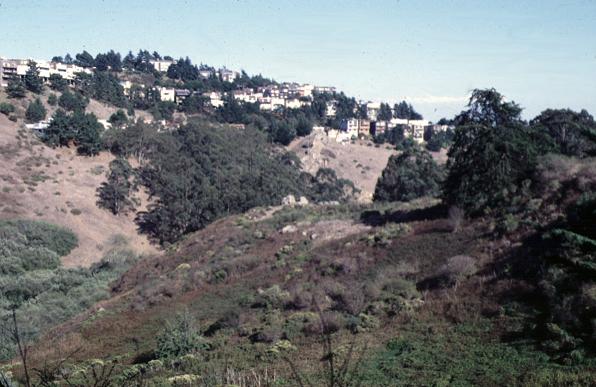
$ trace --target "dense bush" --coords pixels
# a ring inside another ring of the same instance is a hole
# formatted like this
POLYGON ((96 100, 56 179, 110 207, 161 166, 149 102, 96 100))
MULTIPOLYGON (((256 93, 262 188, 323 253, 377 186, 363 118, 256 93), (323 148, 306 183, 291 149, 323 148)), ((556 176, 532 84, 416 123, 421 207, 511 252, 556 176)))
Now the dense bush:
MULTIPOLYGON (((69 230, 42 222, 26 221, 1 221, 0 226, 0 311, 0 332, 11 326, 10 313, 15 309, 22 338, 27 342, 33 339, 48 329, 81 312, 109 294, 108 285, 133 262, 133 254, 122 248, 114 248, 106 253, 104 260, 88 269, 65 269, 60 266, 60 257, 69 253, 77 244, 77 237, 69 230)), ((14 355, 15 344, 10 336, 0 334, 0 360, 6 360, 14 355)))
POLYGON ((8 116, 9 114, 14 112, 15 110, 15 109, 14 105, 11 104, 6 102, 2 102, 1 104, 0 102, 0 113, 1 113, 8 116))
POLYGON ((554 352, 569 353, 580 348, 593 348, 596 344, 596 233, 594 229, 594 221, 596 214, 596 193, 590 192, 581 196, 567 211, 565 224, 554 225, 538 239, 531 239, 534 254, 541 259, 539 287, 544 297, 547 314, 543 327, 545 348, 554 352))
POLYGON ((387 165, 377 183, 374 195, 373 200, 378 201, 407 201, 424 196, 435 196, 439 194, 442 177, 442 170, 436 163, 428 152, 413 148, 397 156, 391 156, 387 165))
POLYGON ((160 358, 174 358, 199 351, 208 348, 208 343, 201 335, 189 313, 179 313, 173 321, 168 321, 163 330, 157 337, 156 357, 160 358))

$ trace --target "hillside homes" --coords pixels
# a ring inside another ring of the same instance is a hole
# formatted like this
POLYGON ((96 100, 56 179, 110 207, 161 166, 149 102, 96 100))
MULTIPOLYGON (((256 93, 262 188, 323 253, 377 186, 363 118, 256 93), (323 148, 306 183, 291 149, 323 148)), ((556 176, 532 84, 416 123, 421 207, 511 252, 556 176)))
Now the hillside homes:
POLYGON ((71 82, 74 80, 77 73, 91 73, 91 70, 72 64, 66 64, 57 62, 45 61, 36 61, 29 59, 9 59, 0 57, 0 86, 5 87, 7 86, 10 79, 17 77, 23 79, 28 71, 30 62, 33 61, 35 62, 39 71, 39 75, 44 82, 48 82, 51 75, 56 74, 71 82))

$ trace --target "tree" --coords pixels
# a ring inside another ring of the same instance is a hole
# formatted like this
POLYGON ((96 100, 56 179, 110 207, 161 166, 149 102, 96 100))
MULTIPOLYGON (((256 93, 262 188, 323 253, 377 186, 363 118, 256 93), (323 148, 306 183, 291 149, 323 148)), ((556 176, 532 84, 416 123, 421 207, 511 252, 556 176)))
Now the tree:
POLYGON ((98 122, 96 117, 93 113, 87 114, 81 111, 75 111, 72 116, 70 124, 73 128, 73 130, 76 134, 75 139, 77 146, 77 152, 80 154, 90 156, 97 155, 102 148, 103 144, 100 135, 103 130, 103 126, 98 122))
POLYGON ((8 97, 11 98, 20 99, 25 97, 26 95, 26 89, 22 81, 17 77, 12 77, 8 82, 8 84, 6 90, 8 97))
POLYGON ((47 101, 50 106, 54 106, 57 105, 58 101, 56 94, 51 93, 48 97, 47 101))
POLYGON ((74 63, 79 66, 86 68, 94 67, 95 63, 93 56, 85 50, 82 53, 76 54, 74 63))
POLYGON ((563 154, 569 156, 583 157, 596 155, 596 123, 591 115, 585 109, 578 113, 568 109, 547 109, 538 116, 533 119, 530 124, 545 143, 546 150, 563 154), (544 134, 548 138, 543 138, 544 134))
POLYGON ((87 155, 97 155, 102 148, 103 144, 100 135, 103 130, 103 126, 97 121, 95 114, 86 114, 81 110, 77 110, 70 116, 61 109, 58 109, 54 115, 43 139, 48 144, 52 146, 69 146, 71 142, 77 145, 77 150, 80 154, 87 155))
POLYGON ((299 136, 305 136, 309 135, 312 131, 313 127, 313 123, 304 115, 300 115, 298 118, 296 126, 296 135, 299 136))
POLYGON ((392 116, 392 112, 390 107, 389 105, 385 103, 381 103, 379 111, 377 115, 377 119, 380 121, 387 121, 391 120, 392 116))
POLYGON ((394 117, 396 118, 414 120, 422 119, 424 117, 417 112, 415 110, 412 105, 407 103, 406 101, 403 101, 394 105, 394 117))
POLYGON ((50 89, 63 92, 68 86, 68 81, 59 74, 51 74, 49 78, 50 85, 50 89))
POLYGON ((75 136, 75 134, 70 125, 70 121, 69 117, 65 111, 59 108, 54 114, 43 138, 46 143, 51 146, 68 146, 69 142, 73 140, 75 136))
POLYGON ((506 102, 503 96, 493 89, 473 90, 467 109, 455 118, 456 127, 452 146, 449 151, 447 164, 448 174, 443 187, 446 204, 455 205, 463 209, 467 215, 478 215, 487 210, 496 209, 505 209, 518 192, 518 187, 522 187, 524 180, 528 179, 534 167, 536 151, 531 139, 531 134, 521 118, 521 108, 514 102, 506 102))
POLYGON ((39 70, 35 61, 29 61, 28 65, 28 69, 26 73, 24 78, 24 82, 26 89, 36 94, 40 94, 43 90, 43 81, 39 75, 39 70))
POLYGON ((67 89, 60 97, 58 100, 58 105, 63 108, 69 111, 84 110, 88 103, 88 100, 82 95, 78 92, 71 92, 67 89))
POLYGON ((440 186, 443 176, 443 172, 428 152, 413 148, 407 150, 400 155, 391 156, 387 165, 377 183, 373 198, 374 201, 407 201, 424 196, 437 196, 440 192, 440 186))
POLYGON ((122 109, 118 109, 117 112, 112 114, 108 120, 108 121, 112 126, 117 128, 121 127, 128 122, 128 118, 126 114, 122 109))
POLYGON ((135 202, 129 197, 137 187, 134 178, 135 172, 126 159, 120 157, 113 160, 110 164, 110 170, 107 176, 107 181, 102 183, 98 190, 98 206, 109 210, 115 215, 120 213, 129 209, 134 209, 135 202))
POLYGON ((193 65, 188 57, 184 58, 186 59, 181 58, 174 64, 170 65, 167 71, 167 76, 172 79, 176 79, 184 81, 195 80, 199 78, 198 68, 194 65, 193 65))
POLYGON ((43 104, 39 98, 37 98, 30 103, 26 111, 26 119, 30 122, 36 122, 44 120, 46 116, 47 112, 43 104))

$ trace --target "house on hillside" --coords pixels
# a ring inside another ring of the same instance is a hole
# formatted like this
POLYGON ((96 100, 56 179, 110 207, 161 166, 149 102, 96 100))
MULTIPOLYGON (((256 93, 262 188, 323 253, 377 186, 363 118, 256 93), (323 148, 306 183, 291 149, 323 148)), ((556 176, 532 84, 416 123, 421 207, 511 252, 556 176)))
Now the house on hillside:
POLYGON ((149 63, 153 66, 156 71, 163 73, 167 72, 167 71, 172 64, 176 64, 178 62, 174 60, 165 60, 161 59, 163 60, 150 60, 149 63))
POLYGON ((176 104, 180 104, 188 97, 193 93, 190 90, 186 89, 175 89, 175 97, 174 102, 176 102, 176 104))
POLYGON ((159 89, 160 99, 162 101, 166 101, 175 102, 175 89, 173 88, 160 87, 159 89))

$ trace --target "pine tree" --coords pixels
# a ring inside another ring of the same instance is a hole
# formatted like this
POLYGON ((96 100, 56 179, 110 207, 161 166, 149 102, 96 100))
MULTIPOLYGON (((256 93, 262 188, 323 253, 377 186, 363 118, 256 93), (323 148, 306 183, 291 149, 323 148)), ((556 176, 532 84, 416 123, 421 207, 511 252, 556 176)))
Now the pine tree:
POLYGON ((26 89, 36 94, 39 94, 43 92, 43 81, 39 75, 39 70, 35 61, 29 61, 29 67, 26 73, 24 80, 25 85, 26 89))
POLYGON ((27 121, 32 122, 36 122, 44 120, 46 117, 47 112, 43 104, 39 98, 37 98, 30 103, 26 111, 26 117, 27 121))

